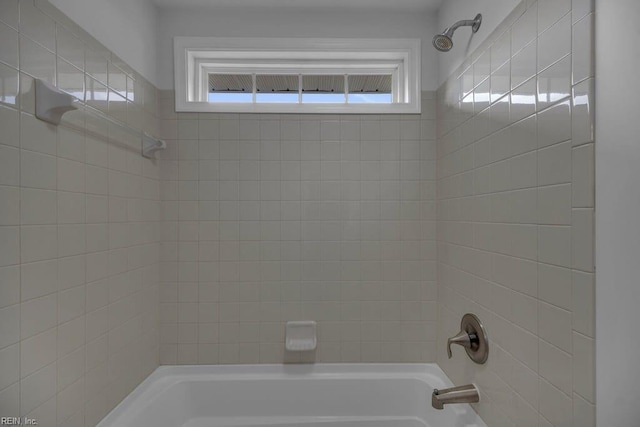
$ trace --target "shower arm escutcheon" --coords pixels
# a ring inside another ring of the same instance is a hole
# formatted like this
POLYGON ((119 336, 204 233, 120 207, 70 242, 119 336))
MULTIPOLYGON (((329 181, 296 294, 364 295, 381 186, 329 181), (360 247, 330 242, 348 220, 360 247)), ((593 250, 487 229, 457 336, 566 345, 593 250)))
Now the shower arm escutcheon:
POLYGON ((475 363, 484 364, 488 357, 489 348, 487 334, 480 320, 474 314, 468 313, 462 317, 460 332, 456 335, 448 339, 447 344, 447 353, 449 358, 452 358, 451 344, 455 344, 464 347, 467 354, 475 363))

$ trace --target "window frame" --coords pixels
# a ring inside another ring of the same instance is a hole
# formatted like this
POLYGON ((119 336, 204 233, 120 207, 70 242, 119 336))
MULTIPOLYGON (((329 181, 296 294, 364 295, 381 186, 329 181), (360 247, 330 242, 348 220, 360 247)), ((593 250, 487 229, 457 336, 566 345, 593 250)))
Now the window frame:
POLYGON ((291 39, 273 38, 269 39, 200 37, 174 37, 174 51, 176 112, 274 113, 375 114, 410 114, 421 113, 421 76, 420 39, 291 39), (345 92, 349 93, 347 75, 378 74, 392 74, 394 103, 347 103, 345 98, 345 103, 299 103, 281 103, 255 103, 255 94, 252 103, 208 103, 208 74, 223 72, 253 75, 255 92, 255 74, 302 74, 313 75, 328 74, 345 75, 345 92))

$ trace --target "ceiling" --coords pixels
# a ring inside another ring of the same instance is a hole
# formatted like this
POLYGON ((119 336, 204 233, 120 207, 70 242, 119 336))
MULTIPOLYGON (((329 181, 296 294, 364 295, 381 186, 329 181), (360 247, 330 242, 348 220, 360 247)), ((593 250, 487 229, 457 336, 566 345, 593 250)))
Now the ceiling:
POLYGON ((404 10, 436 10, 442 2, 442 0, 151 0, 161 7, 168 7, 172 8, 185 7, 214 7, 237 8, 243 7, 276 9, 281 8, 324 9, 355 9, 368 8, 382 10, 388 9, 393 10, 403 9, 404 10))

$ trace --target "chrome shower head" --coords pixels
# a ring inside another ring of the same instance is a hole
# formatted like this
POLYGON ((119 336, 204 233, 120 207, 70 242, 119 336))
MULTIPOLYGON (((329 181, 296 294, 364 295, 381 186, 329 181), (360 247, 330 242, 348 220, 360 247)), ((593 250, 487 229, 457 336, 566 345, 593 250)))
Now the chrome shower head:
POLYGON ((475 33, 479 30, 482 22, 482 15, 478 14, 473 20, 464 20, 456 22, 454 25, 446 29, 443 33, 436 35, 433 39, 433 46, 439 51, 443 52, 447 52, 451 50, 453 46, 452 38, 455 31, 458 27, 468 26, 472 27, 472 32, 475 33))
POLYGON ((450 36, 445 33, 436 35, 433 39, 433 44, 435 48, 439 51, 444 52, 448 52, 453 46, 453 42, 450 36))

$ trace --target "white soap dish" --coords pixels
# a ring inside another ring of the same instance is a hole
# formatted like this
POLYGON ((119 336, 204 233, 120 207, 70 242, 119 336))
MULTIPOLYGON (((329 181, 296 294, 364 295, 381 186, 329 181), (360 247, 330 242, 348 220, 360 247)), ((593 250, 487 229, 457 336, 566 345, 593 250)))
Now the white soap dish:
POLYGON ((316 327, 316 321, 290 321, 286 323, 286 350, 291 351, 310 351, 315 350, 317 346, 316 327))

